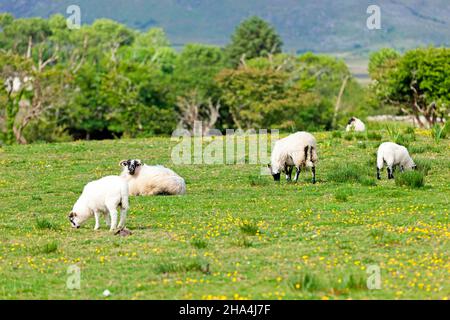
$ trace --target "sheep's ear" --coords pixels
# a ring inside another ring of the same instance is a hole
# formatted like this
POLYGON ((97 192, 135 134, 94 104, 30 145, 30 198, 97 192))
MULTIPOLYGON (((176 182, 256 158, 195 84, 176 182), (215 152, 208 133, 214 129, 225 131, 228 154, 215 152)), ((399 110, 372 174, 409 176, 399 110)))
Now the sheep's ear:
POLYGON ((127 160, 123 160, 121 161, 120 161, 119 165, 121 166, 125 166, 123 167, 127 166, 128 161, 127 160))
POLYGON ((138 165, 142 165, 142 161, 140 159, 136 159, 136 161, 138 165))
POLYGON ((68 218, 72 218, 77 216, 76 215, 74 212, 70 212, 68 216, 70 217, 68 218))

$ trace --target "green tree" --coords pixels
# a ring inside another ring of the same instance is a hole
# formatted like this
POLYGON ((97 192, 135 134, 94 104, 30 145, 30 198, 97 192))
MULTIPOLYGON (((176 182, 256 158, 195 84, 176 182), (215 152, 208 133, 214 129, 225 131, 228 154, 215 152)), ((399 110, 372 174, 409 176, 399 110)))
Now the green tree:
POLYGON ((404 113, 414 115, 418 124, 422 126, 435 124, 440 116, 442 120, 448 113, 450 98, 450 49, 446 48, 422 48, 409 51, 402 56, 397 57, 392 55, 387 58, 379 58, 387 56, 382 53, 371 56, 371 74, 376 81, 373 86, 378 100, 381 104, 390 104, 396 106, 404 113))
POLYGON ((331 124, 332 106, 328 100, 323 98, 315 93, 304 90, 295 82, 291 80, 291 75, 281 68, 273 66, 269 61, 268 68, 262 68, 262 62, 258 61, 259 67, 242 67, 236 70, 232 69, 227 69, 218 74, 217 81, 222 91, 222 99, 229 109, 236 126, 243 129, 255 128, 274 128, 287 129, 292 131, 300 129, 304 130, 309 129, 329 128, 331 124))
POLYGON ((368 68, 369 74, 373 80, 381 80, 385 74, 393 68, 394 68, 398 61, 401 56, 398 52, 393 49, 389 48, 384 48, 370 55, 368 68))
POLYGON ((214 80, 216 75, 222 70, 225 64, 225 60, 223 50, 217 47, 198 44, 187 44, 178 57, 175 66, 173 77, 173 89, 176 94, 177 102, 177 111, 180 125, 191 130, 195 121, 203 121, 205 131, 217 126, 224 127, 227 114, 225 110, 220 108, 220 93, 217 85, 214 80))
POLYGON ((266 56, 270 54, 276 54, 281 52, 283 43, 280 37, 274 28, 261 18, 255 16, 249 18, 241 23, 236 29, 232 36, 231 43, 226 47, 226 51, 229 62, 232 66, 237 66, 241 58, 250 59, 258 57, 266 56))

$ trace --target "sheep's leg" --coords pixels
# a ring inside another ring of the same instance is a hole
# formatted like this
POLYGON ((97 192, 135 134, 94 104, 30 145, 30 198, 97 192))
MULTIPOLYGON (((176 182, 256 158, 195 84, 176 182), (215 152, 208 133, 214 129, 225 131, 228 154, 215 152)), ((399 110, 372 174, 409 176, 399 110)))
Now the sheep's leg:
POLYGON ((388 166, 387 169, 388 175, 388 179, 394 179, 393 171, 393 167, 392 166, 388 166))
POLYGON ((402 165, 400 165, 400 172, 402 172, 403 174, 404 170, 404 166, 402 165))
POLYGON ((377 179, 380 180, 381 180, 380 170, 381 169, 377 167, 377 179))
POLYGON ((315 184, 316 182, 316 170, 314 165, 311 169, 312 173, 312 183, 315 184))
POLYGON ((296 166, 296 174, 294 179, 296 183, 297 182, 298 182, 299 175, 301 170, 300 167, 301 166, 296 166))
POLYGON ((99 223, 100 217, 100 212, 96 210, 94 212, 95 221, 95 225, 94 230, 98 230, 100 227, 100 221, 99 223))
POLYGON ((293 167, 291 166, 286 165, 285 168, 286 175, 286 179, 287 181, 291 181, 291 177, 293 169, 293 167))
POLYGON ((109 228, 111 224, 111 221, 109 213, 108 212, 105 216, 105 217, 106 224, 109 228))
POLYGON ((109 210, 111 221, 110 231, 112 231, 116 229, 117 225, 118 213, 116 208, 112 208, 114 209, 109 209, 109 210))
POLYGON ((120 214, 120 221, 118 227, 120 229, 125 227, 125 223, 127 214, 127 209, 122 208, 120 214))

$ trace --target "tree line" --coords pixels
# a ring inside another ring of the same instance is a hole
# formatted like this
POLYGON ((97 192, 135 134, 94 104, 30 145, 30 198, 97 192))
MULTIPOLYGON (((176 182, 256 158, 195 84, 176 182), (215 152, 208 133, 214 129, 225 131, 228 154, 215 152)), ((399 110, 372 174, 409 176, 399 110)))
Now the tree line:
POLYGON ((75 31, 68 29, 63 15, 55 15, 47 19, 38 18, 16 19, 10 14, 0 14, 0 77, 3 85, 0 91, 0 140, 7 144, 40 141, 65 141, 77 139, 96 139, 122 137, 143 137, 155 135, 169 135, 177 128, 192 129, 194 121, 202 121, 206 131, 212 128, 223 130, 230 128, 276 128, 288 131, 301 130, 329 130, 344 122, 350 114, 366 115, 393 106, 400 112, 407 112, 425 114, 427 121, 435 121, 446 114, 449 98, 449 50, 433 48, 414 50, 403 55, 389 50, 383 50, 371 56, 370 73, 375 82, 370 88, 362 88, 351 75, 344 61, 330 56, 306 53, 299 56, 282 52, 282 40, 273 27, 259 17, 251 17, 238 25, 227 46, 220 47, 198 44, 188 44, 179 52, 173 49, 163 30, 155 27, 142 33, 112 20, 100 19, 75 31), (411 68, 418 69, 411 76, 411 68))

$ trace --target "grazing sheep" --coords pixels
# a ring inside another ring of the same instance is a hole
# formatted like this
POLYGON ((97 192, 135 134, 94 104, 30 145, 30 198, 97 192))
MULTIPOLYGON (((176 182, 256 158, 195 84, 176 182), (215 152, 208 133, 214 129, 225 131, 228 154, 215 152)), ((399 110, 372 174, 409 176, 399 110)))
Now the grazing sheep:
POLYGON ((128 184, 120 176, 109 176, 90 182, 85 186, 81 195, 73 207, 72 211, 70 212, 69 217, 72 227, 78 228, 90 217, 94 214, 95 220, 95 225, 94 230, 100 229, 99 218, 102 213, 106 215, 106 222, 112 232, 116 228, 118 208, 120 207, 120 217, 119 228, 124 228, 127 212, 129 208, 128 197, 128 184))
POLYGON ((149 166, 141 162, 141 160, 136 159, 132 160, 124 160, 119 163, 124 168, 121 175, 128 183, 129 191, 129 195, 178 195, 185 194, 186 190, 186 185, 184 179, 182 178, 173 171, 161 165, 155 166, 149 166))
POLYGON ((352 131, 359 132, 363 132, 366 130, 365 125, 361 120, 355 117, 352 117, 349 121, 346 127, 346 131, 348 132, 352 131))
POLYGON ((315 137, 309 133, 305 132, 297 132, 276 142, 271 157, 271 162, 268 166, 273 176, 275 181, 279 181, 281 172, 286 173, 286 180, 290 181, 293 168, 294 166, 296 169, 295 182, 297 182, 300 173, 301 167, 311 167, 312 175, 312 182, 316 183, 316 174, 315 167, 318 160, 317 151, 317 146, 315 137))
POLYGON ((378 149, 377 156, 377 179, 381 180, 380 171, 383 167, 385 161, 387 165, 388 179, 393 179, 394 166, 398 165, 401 171, 413 169, 416 169, 416 165, 410 156, 408 150, 403 146, 390 142, 385 142, 380 145, 378 149))

